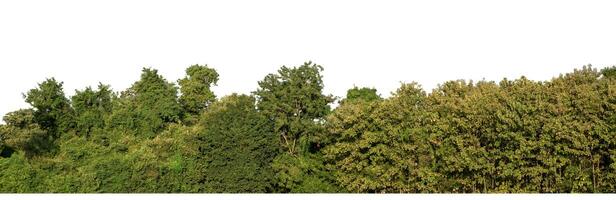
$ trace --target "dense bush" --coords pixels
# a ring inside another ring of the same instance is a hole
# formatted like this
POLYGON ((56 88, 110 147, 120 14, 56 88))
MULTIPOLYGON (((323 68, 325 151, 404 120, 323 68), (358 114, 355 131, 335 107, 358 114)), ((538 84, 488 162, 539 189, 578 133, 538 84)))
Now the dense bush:
POLYGON ((278 154, 279 150, 277 142, 277 136, 272 132, 273 126, 264 116, 255 109, 255 99, 249 96, 235 94, 223 98, 219 101, 214 103, 203 115, 201 124, 203 128, 199 136, 200 161, 204 163, 203 177, 205 192, 266 192, 273 191, 274 181, 271 166, 272 159, 278 154))

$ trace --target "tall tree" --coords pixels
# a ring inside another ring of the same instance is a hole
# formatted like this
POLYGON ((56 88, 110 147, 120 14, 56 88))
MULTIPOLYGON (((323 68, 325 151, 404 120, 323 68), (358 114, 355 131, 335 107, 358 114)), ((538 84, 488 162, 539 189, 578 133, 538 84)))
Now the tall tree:
POLYGON ((187 113, 192 114, 199 114, 206 107, 214 101, 216 97, 213 92, 210 88, 217 83, 219 76, 215 69, 209 68, 206 64, 205 66, 197 65, 193 65, 186 69, 186 77, 182 79, 178 80, 180 87, 181 94, 179 101, 182 106, 187 113))
POLYGON ((112 100, 114 96, 110 86, 99 83, 97 91, 89 87, 81 91, 76 90, 76 94, 71 97, 71 102, 76 114, 76 127, 78 131, 85 135, 89 135, 94 129, 104 128, 104 117, 112 111, 112 100))
POLYGON ((174 122, 178 120, 181 112, 181 107, 178 101, 178 93, 177 88, 174 83, 169 82, 160 75, 156 69, 144 68, 141 75, 141 79, 133 84, 133 86, 129 89, 135 98, 136 104, 139 109, 147 110, 153 112, 165 122, 174 122))
POLYGON ((322 94, 323 86, 322 75, 319 73, 324 69, 320 66, 311 62, 307 62, 300 66, 291 68, 284 66, 278 70, 278 74, 269 74, 261 81, 259 81, 259 89, 254 93, 257 97, 258 102, 257 107, 261 111, 274 123, 274 132, 280 136, 282 146, 289 154, 293 155, 297 153, 301 150, 307 150, 310 148, 309 139, 310 135, 314 134, 320 126, 318 123, 331 110, 328 104, 334 101, 333 96, 322 94))
POLYGON ((177 87, 172 83, 168 82, 159 74, 157 70, 148 68, 144 68, 141 75, 141 79, 133 84, 129 89, 121 93, 120 97, 114 104, 114 108, 109 120, 108 126, 132 130, 141 135, 150 136, 160 131, 166 123, 175 122, 180 120, 182 109, 178 102, 177 87))
POLYGON ((63 83, 55 80, 55 78, 50 78, 43 82, 38 84, 38 88, 29 90, 25 96, 25 101, 31 105, 34 109, 34 118, 37 123, 41 125, 42 128, 52 133, 54 137, 59 137, 61 133, 66 132, 74 126, 73 116, 74 114, 69 101, 65 96, 63 89, 63 83))

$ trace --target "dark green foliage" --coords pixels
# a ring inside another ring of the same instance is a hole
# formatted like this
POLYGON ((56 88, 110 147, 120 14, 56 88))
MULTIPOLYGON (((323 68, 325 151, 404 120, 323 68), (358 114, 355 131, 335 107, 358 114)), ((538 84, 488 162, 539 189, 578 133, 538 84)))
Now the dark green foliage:
POLYGON ((383 99, 376 93, 376 89, 353 87, 333 112, 328 105, 335 99, 323 93, 322 68, 316 64, 306 63, 299 67, 285 67, 261 80, 254 97, 234 94, 216 101, 210 87, 218 81, 218 75, 213 69, 197 65, 189 67, 186 78, 178 81, 182 88, 182 96, 178 98, 176 85, 166 81, 156 70, 144 69, 140 80, 118 96, 106 85, 76 91, 70 102, 64 95, 61 82, 49 78, 27 93, 26 100, 33 108, 14 111, 3 117, 5 124, 0 125, 0 193, 142 192, 146 193, 191 192, 282 192, 305 193, 322 192, 391 193, 497 193, 616 192, 616 67, 599 70, 585 66, 547 81, 533 81, 524 77, 496 82, 446 81, 428 94, 416 83, 404 84, 390 97, 383 99))
POLYGON ((112 111, 112 106, 113 93, 108 85, 99 84, 98 90, 93 90, 89 87, 81 91, 76 91, 76 94, 71 98, 71 102, 76 114, 76 128, 79 133, 88 135, 96 129, 101 129, 105 127, 104 121, 105 117, 112 111))
POLYGON ((138 110, 145 110, 151 112, 161 119, 165 122, 174 122, 179 120, 179 116, 181 111, 181 107, 177 101, 177 87, 172 83, 166 81, 162 76, 158 74, 158 71, 154 69, 144 68, 141 75, 141 79, 133 84, 133 85, 125 95, 133 97, 138 110))
POLYGON ((318 154, 305 154, 301 156, 294 156, 284 153, 276 157, 272 164, 272 168, 276 171, 275 177, 277 186, 276 192, 307 193, 332 193, 346 191, 334 183, 334 178, 324 165, 322 155, 318 154))
POLYGON ((203 128, 202 132, 199 136, 203 162, 205 167, 202 175, 204 179, 204 187, 206 192, 226 192, 235 193, 258 192, 271 192, 274 186, 273 173, 271 166, 272 159, 278 154, 279 150, 277 142, 278 136, 271 131, 273 127, 269 120, 256 111, 254 98, 244 95, 233 95, 222 98, 211 106, 201 119, 203 128))
POLYGON ((298 67, 289 68, 284 66, 275 74, 268 74, 259 84, 259 89, 254 93, 257 97, 257 107, 274 125, 273 131, 279 139, 281 149, 287 152, 280 155, 275 159, 273 166, 278 184, 278 191, 283 192, 330 192, 339 191, 339 187, 333 185, 333 178, 324 166, 322 156, 318 151, 322 147, 319 134, 324 131, 322 124, 325 116, 330 112, 330 105, 335 99, 330 95, 324 95, 322 91, 324 86, 320 72, 324 69, 321 66, 308 62, 298 67))
POLYGON ((354 88, 348 90, 346 96, 346 98, 342 100, 342 102, 351 101, 361 100, 364 101, 372 101, 381 100, 382 98, 377 94, 377 90, 373 88, 369 88, 365 87, 359 88, 355 86, 354 88))
POLYGON ((215 100, 216 96, 214 94, 211 90, 210 87, 217 84, 219 74, 214 69, 206 67, 208 65, 203 66, 197 65, 193 65, 186 69, 186 77, 178 81, 182 95, 180 97, 179 101, 183 107, 186 112, 192 114, 198 114, 211 103, 215 100))
POLYGON ((34 114, 35 120, 42 128, 50 132, 55 138, 59 137, 61 133, 66 132, 74 126, 73 116, 73 112, 70 106, 70 102, 65 96, 63 90, 63 82, 58 82, 53 78, 52 78, 38 84, 38 88, 32 89, 25 95, 25 101, 31 105, 35 110, 34 114))
POLYGON ((177 87, 172 83, 168 82, 154 69, 144 68, 141 75, 141 79, 133 84, 132 87, 122 93, 120 97, 114 104, 113 110, 108 123, 110 127, 131 131, 139 135, 150 137, 163 129, 165 123, 176 122, 180 120, 182 109, 177 100, 177 87))
POLYGON ((310 148, 309 137, 316 132, 319 127, 315 122, 323 118, 330 110, 329 103, 333 103, 334 99, 331 95, 322 95, 323 83, 320 73, 323 69, 321 66, 308 62, 300 66, 291 68, 284 66, 279 70, 277 74, 269 74, 261 81, 259 81, 259 89, 254 93, 257 97, 258 102, 257 105, 258 109, 274 123, 274 132, 280 136, 281 143, 284 150, 293 155, 301 151, 305 151, 310 148))

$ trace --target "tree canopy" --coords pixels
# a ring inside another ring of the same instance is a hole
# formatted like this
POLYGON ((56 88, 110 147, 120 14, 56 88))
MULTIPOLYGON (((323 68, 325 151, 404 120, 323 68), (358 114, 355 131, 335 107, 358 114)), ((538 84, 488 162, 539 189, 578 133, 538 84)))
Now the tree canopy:
POLYGON ((206 66, 208 65, 203 66, 199 65, 192 65, 186 69, 186 77, 178 81, 182 95, 180 97, 179 102, 183 107, 186 112, 193 114, 198 114, 202 112, 208 105, 215 101, 216 96, 210 88, 217 83, 219 74, 213 69, 206 66))
POLYGON ((310 62, 307 62, 300 66, 291 68, 284 66, 279 69, 277 74, 269 74, 263 80, 258 82, 259 88, 254 93, 258 100, 257 105, 258 109, 274 123, 274 131, 280 135, 282 147, 290 154, 295 154, 308 148, 308 137, 315 132, 317 125, 315 121, 322 119, 330 110, 329 104, 334 101, 333 96, 321 94, 324 86, 320 73, 323 69, 321 66, 310 62))
POLYGON ((323 67, 310 61, 295 67, 282 67, 256 83, 257 89, 250 94, 233 94, 217 98, 211 87, 217 84, 219 76, 216 70, 205 65, 191 65, 186 70, 186 76, 175 83, 167 81, 156 69, 143 68, 140 79, 126 90, 116 92, 103 83, 75 91, 72 97, 65 96, 62 82, 50 77, 23 95, 30 107, 6 113, 0 126, 0 193, 74 193, 81 192, 124 193, 128 192, 157 193, 183 192, 188 193, 313 193, 317 192, 388 193, 597 193, 616 192, 616 67, 600 69, 585 66, 544 81, 531 80, 525 77, 495 81, 450 80, 442 83, 428 93, 417 82, 404 83, 389 96, 381 97, 374 87, 351 87, 335 109, 331 107, 337 98, 324 92, 323 67))
POLYGON ((206 163, 203 174, 205 190, 209 192, 230 192, 234 193, 245 192, 271 192, 274 188, 273 172, 270 164, 279 151, 277 141, 278 137, 272 132, 273 124, 254 108, 255 101, 253 97, 233 94, 234 95, 224 97, 219 101, 214 103, 203 115, 201 119, 203 127, 202 131, 199 135, 200 150, 202 154, 201 159, 206 163))

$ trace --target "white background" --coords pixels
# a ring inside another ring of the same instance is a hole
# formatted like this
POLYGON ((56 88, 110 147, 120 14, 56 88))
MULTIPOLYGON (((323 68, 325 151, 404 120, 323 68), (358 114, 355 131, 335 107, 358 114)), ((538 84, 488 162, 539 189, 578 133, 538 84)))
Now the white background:
POLYGON ((219 97, 233 92, 248 93, 257 88, 257 82, 283 65, 295 66, 311 60, 324 67, 325 91, 340 97, 353 85, 375 87, 385 98, 403 82, 417 81, 428 91, 444 81, 454 79, 499 80, 505 77, 514 78, 524 75, 535 80, 545 80, 590 63, 599 68, 616 64, 616 6, 608 1, 496 1, 492 0, 369 1, 321 1, 317 0, 299 1, 282 0, 278 1, 115 1, 49 1, 3 0, 0 4, 0 115, 26 106, 21 95, 49 76, 65 82, 65 91, 69 97, 75 90, 95 85, 99 82, 111 85, 116 91, 124 90, 138 79, 142 67, 155 67, 171 82, 184 76, 184 69, 192 64, 208 64, 220 73, 220 83, 213 89, 219 97))

